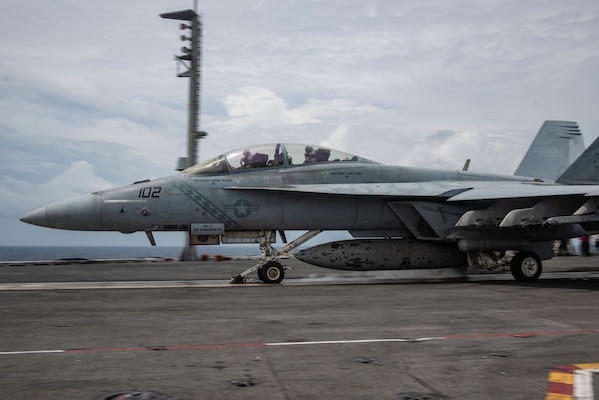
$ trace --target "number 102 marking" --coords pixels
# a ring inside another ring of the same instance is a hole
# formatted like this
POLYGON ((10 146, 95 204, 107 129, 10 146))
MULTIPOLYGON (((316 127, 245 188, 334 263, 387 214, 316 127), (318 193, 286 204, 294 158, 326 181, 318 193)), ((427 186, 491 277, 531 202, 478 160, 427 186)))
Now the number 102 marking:
POLYGON ((158 198, 160 197, 161 187, 142 187, 139 192, 138 197, 139 198, 158 198))

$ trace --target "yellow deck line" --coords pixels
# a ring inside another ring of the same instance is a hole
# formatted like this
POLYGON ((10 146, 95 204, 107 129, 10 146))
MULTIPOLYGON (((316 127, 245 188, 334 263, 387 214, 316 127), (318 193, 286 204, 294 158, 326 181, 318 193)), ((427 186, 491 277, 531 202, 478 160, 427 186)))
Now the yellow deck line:
POLYGON ((573 376, 571 373, 567 373, 552 371, 549 375, 549 382, 556 383, 569 384, 573 384, 573 376))

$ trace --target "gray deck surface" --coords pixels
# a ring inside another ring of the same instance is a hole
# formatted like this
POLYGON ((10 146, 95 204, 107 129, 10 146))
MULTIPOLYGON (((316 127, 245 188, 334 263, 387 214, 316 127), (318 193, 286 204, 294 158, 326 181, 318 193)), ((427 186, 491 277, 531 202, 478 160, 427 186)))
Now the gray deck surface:
POLYGON ((545 399, 549 372, 563 365, 599 363, 599 257, 558 257, 545 263, 545 271, 539 282, 519 284, 508 274, 469 274, 468 279, 444 279, 456 276, 440 271, 414 273, 409 271, 380 274, 355 274, 312 267, 291 258, 284 263, 292 267, 282 285, 230 285, 227 280, 251 265, 253 261, 163 262, 0 266, 0 399, 98 399, 107 394, 127 390, 149 391, 180 399, 545 399))

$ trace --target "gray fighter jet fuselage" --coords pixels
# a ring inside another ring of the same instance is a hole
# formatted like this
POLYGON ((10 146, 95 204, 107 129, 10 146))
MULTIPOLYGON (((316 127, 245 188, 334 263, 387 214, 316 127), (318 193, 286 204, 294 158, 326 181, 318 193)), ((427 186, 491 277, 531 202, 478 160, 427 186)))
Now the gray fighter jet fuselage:
POLYGON ((356 270, 451 267, 465 265, 493 268, 503 264, 506 249, 520 253, 512 261, 512 272, 518 280, 537 279, 541 271, 541 260, 552 257, 551 240, 584 235, 597 229, 596 186, 558 184, 533 178, 383 165, 360 157, 324 147, 293 144, 269 144, 248 147, 223 154, 169 177, 142 181, 120 188, 102 191, 43 207, 23 217, 24 222, 53 228, 90 231, 146 232, 153 242, 152 231, 188 231, 193 244, 260 243, 263 253, 262 262, 234 278, 238 281, 255 269, 260 279, 270 283, 283 279, 283 269, 277 260, 279 254, 300 244, 324 230, 348 230, 357 239, 320 245, 298 253, 299 258, 324 267, 356 270), (310 231, 277 253, 271 246, 275 231, 304 230, 310 231))

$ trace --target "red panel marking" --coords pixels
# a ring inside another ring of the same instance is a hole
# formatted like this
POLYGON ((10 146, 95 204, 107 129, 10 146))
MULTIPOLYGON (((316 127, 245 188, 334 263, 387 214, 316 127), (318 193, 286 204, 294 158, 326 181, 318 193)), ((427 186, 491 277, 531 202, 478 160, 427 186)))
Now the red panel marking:
POLYGON ((573 385, 569 384, 561 383, 550 382, 547 391, 547 393, 555 394, 568 395, 572 395, 573 393, 573 385))
POLYGON ((577 370, 582 369, 574 365, 563 365, 555 367, 551 370, 558 372, 572 373, 577 370))

